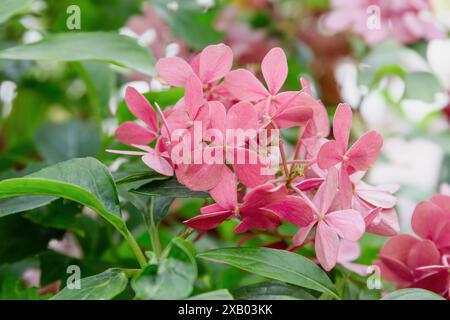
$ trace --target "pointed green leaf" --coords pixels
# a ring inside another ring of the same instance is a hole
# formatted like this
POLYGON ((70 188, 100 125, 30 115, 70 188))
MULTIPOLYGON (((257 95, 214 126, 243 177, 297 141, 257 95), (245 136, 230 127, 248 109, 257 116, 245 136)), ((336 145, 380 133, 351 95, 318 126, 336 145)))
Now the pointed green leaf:
POLYGON ((208 198, 209 196, 208 192, 198 191, 193 191, 180 184, 176 179, 174 177, 164 180, 156 180, 130 191, 138 194, 154 196, 166 197, 179 198, 208 198))
POLYGON ((190 297, 188 300, 234 300, 234 299, 230 292, 226 289, 221 289, 219 290, 213 291, 205 293, 190 297))
POLYGON ((440 296, 433 292, 427 290, 421 289, 401 289, 390 293, 382 298, 381 300, 445 300, 444 298, 440 296))
POLYGON ((306 288, 315 290, 329 294, 338 299, 340 299, 333 284, 324 271, 312 261, 300 255, 288 251, 265 248, 222 248, 201 253, 197 256, 211 261, 225 263, 261 276, 306 288))
POLYGON ((109 269, 104 272, 87 278, 81 279, 80 284, 80 289, 69 289, 67 286, 50 300, 109 300, 120 294, 126 288, 128 281, 125 273, 119 269, 109 269))
POLYGON ((38 42, 10 48, 0 51, 0 59, 25 60, 69 61, 83 61, 87 60, 104 61, 135 70, 147 75, 155 75, 154 65, 156 61, 149 50, 139 45, 134 39, 111 32, 71 32, 51 35, 38 42))
POLYGON ((303 289, 299 287, 281 282, 275 281, 264 282, 239 288, 233 292, 236 299, 243 300, 275 300, 280 298, 278 297, 290 297, 294 299, 305 300, 315 300, 315 297, 303 289))
POLYGON ((152 263, 145 268, 136 276, 132 280, 131 284, 136 294, 136 298, 146 300, 169 299, 183 299, 187 297, 191 294, 197 275, 197 269, 194 250, 191 243, 180 238, 175 238, 169 256, 158 263, 152 263))
POLYGON ((28 7, 30 6, 30 4, 35 0, 3 0, 1 1, 0 2, 0 23, 1 23, 7 20, 12 16, 22 11, 28 7))

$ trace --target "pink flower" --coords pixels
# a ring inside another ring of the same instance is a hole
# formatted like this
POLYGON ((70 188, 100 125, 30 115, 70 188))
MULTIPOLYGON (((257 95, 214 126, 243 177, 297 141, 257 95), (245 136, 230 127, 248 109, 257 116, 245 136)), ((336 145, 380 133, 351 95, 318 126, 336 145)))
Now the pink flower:
POLYGON ((226 163, 232 163, 232 166, 240 182, 249 187, 255 187, 262 184, 268 180, 270 176, 261 174, 261 170, 264 166, 259 157, 255 152, 245 147, 245 141, 238 142, 232 140, 233 135, 227 135, 227 131, 238 129, 244 130, 253 129, 256 133, 257 123, 257 118, 256 113, 252 105, 246 102, 241 102, 234 105, 227 112, 224 106, 219 102, 208 102, 211 106, 210 129, 215 129, 219 136, 204 136, 203 140, 205 143, 202 147, 203 154, 210 154, 216 158, 221 159, 220 163, 214 164, 208 164, 204 162, 200 164, 190 164, 179 166, 179 170, 176 171, 178 180, 192 190, 212 190, 220 181, 227 168, 226 163), (236 160, 239 155, 245 157, 244 163, 240 163, 236 160), (255 163, 250 162, 251 159, 256 159, 255 163))
POLYGON ((440 38, 445 38, 445 34, 436 21, 432 17, 427 17, 425 13, 432 15, 432 11, 428 0, 401 1, 377 0, 367 0, 353 1, 333 0, 331 3, 333 11, 326 16, 325 21, 325 26, 330 29, 338 32, 350 29, 355 33, 364 37, 365 41, 370 45, 374 45, 389 37, 393 38, 398 41, 405 44, 413 43, 421 39, 430 40, 440 38), (379 12, 373 11, 369 11, 370 8, 377 8, 379 12), (371 21, 374 23, 373 28, 368 28, 371 21), (380 24, 377 26, 378 19, 380 24))
POLYGON ((338 174, 336 168, 329 168, 328 175, 326 181, 321 185, 309 206, 308 210, 312 209, 315 215, 313 222, 306 227, 301 229, 293 238, 294 247, 300 246, 305 240, 312 228, 316 225, 315 244, 315 249, 317 258, 319 262, 325 270, 329 271, 336 265, 340 243, 340 239, 355 241, 359 239, 363 234, 365 230, 365 223, 360 213, 352 209, 339 210, 335 211, 330 210, 337 193, 338 187, 338 174))
POLYGON ((353 208, 362 213, 366 223, 366 231, 370 233, 386 236, 393 236, 397 234, 400 228, 396 211, 394 208, 397 200, 393 194, 398 191, 399 187, 398 185, 390 185, 372 186, 366 183, 361 180, 365 172, 357 172, 350 177, 352 182, 353 196, 353 208))
POLYGON ((413 214, 412 223, 413 230, 420 238, 408 235, 399 235, 392 238, 384 245, 379 254, 380 260, 376 262, 381 267, 382 276, 387 280, 395 282, 399 288, 411 287, 428 289, 449 298, 450 278, 450 196, 436 195, 429 200, 421 202, 416 208, 413 214))
POLYGON ((204 89, 207 96, 207 100, 212 100, 214 94, 218 87, 217 84, 231 69, 233 61, 233 53, 229 47, 223 44, 211 45, 203 49, 201 53, 192 59, 190 64, 178 57, 171 57, 159 59, 156 65, 156 69, 161 78, 171 86, 180 87, 185 87, 188 79, 191 81, 191 86, 196 86, 204 89))
POLYGON ((214 228, 224 221, 233 217, 239 218, 241 221, 234 231, 237 233, 241 233, 253 228, 271 229, 276 228, 281 224, 281 220, 285 220, 298 226, 306 226, 312 221, 312 214, 304 201, 297 197, 288 195, 286 187, 282 186, 277 187, 272 184, 264 184, 255 188, 245 195, 242 205, 237 202, 236 176, 230 170, 226 168, 220 183, 215 189, 211 191, 211 195, 217 203, 201 208, 201 214, 184 222, 189 226, 198 230, 208 230, 214 228))
POLYGON ((159 173, 168 176, 172 176, 174 172, 170 159, 167 152, 162 150, 165 148, 161 142, 163 140, 158 140, 156 150, 148 146, 140 145, 134 145, 132 146, 139 149, 143 151, 114 150, 107 150, 108 152, 117 154, 130 155, 141 156, 143 161, 146 165, 154 170, 159 173))
POLYGON ((317 159, 318 166, 322 169, 327 169, 336 165, 340 164, 340 180, 339 184, 341 196, 340 195, 342 206, 345 208, 351 207, 351 200, 352 196, 351 183, 349 175, 357 171, 366 171, 376 160, 380 152, 383 142, 382 138, 376 131, 369 131, 358 139, 347 151, 352 121, 352 112, 350 107, 346 104, 340 104, 336 111, 333 122, 333 131, 335 140, 324 143, 319 152, 317 159))
POLYGON ((277 47, 270 50, 264 58, 261 67, 263 76, 267 85, 267 89, 250 71, 244 69, 240 69, 230 72, 225 78, 225 86, 230 93, 237 99, 241 101, 260 102, 254 107, 258 110, 259 118, 263 120, 264 126, 273 121, 278 128, 286 128, 298 125, 303 125, 312 117, 314 110, 320 109, 320 104, 308 94, 304 92, 289 92, 279 93, 287 77, 288 71, 287 59, 282 49, 277 47))
POLYGON ((158 131, 157 114, 156 112, 146 98, 138 92, 132 87, 127 87, 125 98, 128 107, 132 114, 142 121, 147 127, 145 128, 133 122, 128 121, 118 127, 115 133, 117 139, 123 143, 129 145, 144 145, 148 144, 157 138, 159 134, 158 131))

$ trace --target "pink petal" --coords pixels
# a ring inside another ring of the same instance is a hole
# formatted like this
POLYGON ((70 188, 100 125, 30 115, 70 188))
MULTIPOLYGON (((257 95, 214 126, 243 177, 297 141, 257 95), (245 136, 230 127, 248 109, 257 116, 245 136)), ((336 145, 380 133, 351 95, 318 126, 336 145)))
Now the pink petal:
POLYGON ((149 167, 156 171, 157 172, 167 176, 172 176, 174 173, 172 165, 164 158, 153 154, 147 153, 142 158, 143 162, 149 167))
POLYGON ((236 178, 234 174, 228 167, 224 166, 222 173, 222 178, 220 182, 214 188, 210 190, 211 197, 223 208, 230 210, 234 210, 237 205, 237 182, 236 178))
POLYGON ((296 187, 302 191, 308 191, 317 187, 321 185, 325 180, 324 178, 309 178, 311 179, 306 179, 295 185, 296 187))
POLYGON ((294 236, 293 239, 293 247, 295 248, 301 246, 305 241, 308 235, 316 223, 318 221, 313 221, 313 222, 308 225, 308 226, 301 228, 300 229, 294 236))
POLYGON ((450 219, 450 195, 439 194, 432 197, 431 197, 430 201, 440 207, 443 211, 447 213, 447 215, 450 219))
POLYGON ((243 69, 239 69, 228 73, 225 77, 225 85, 228 90, 236 99, 244 101, 258 101, 267 97, 269 94, 262 84, 260 82, 250 71, 243 69))
POLYGON ((336 141, 337 141, 340 150, 343 154, 346 150, 348 145, 349 138, 352 122, 352 111, 349 105, 345 103, 338 104, 338 106, 334 116, 333 125, 333 133, 336 141))
POLYGON ((344 262, 340 264, 345 267, 345 268, 358 274, 362 276, 367 276, 368 272, 367 273, 368 266, 366 265, 349 262, 344 262))
POLYGON ((380 257, 388 257, 392 259, 397 260, 402 263, 406 265, 408 258, 409 253, 411 250, 420 240, 410 235, 402 234, 393 237, 388 240, 385 244, 380 251, 380 257))
POLYGON ((322 214, 327 213, 336 195, 338 188, 338 174, 336 168, 330 168, 326 180, 320 187, 314 196, 313 201, 317 208, 322 214))
POLYGON ((264 208, 270 210, 276 214, 282 219, 300 227, 305 227, 309 225, 313 220, 313 214, 311 208, 301 199, 295 196, 287 196, 286 198, 280 201, 270 204, 264 208))
POLYGON ((315 239, 315 249, 317 258, 322 267, 327 271, 329 271, 336 265, 339 247, 339 239, 337 233, 323 221, 320 221, 317 227, 315 239))
POLYGON ((200 59, 199 74, 201 79, 203 83, 212 83, 224 77, 231 69, 233 61, 233 53, 230 47, 223 44, 219 44, 217 45, 211 45, 207 47, 202 51, 200 59))
POLYGON ((408 255, 407 262, 408 266, 413 270, 420 267, 433 265, 437 265, 441 263, 441 256, 439 251, 433 242, 429 240, 423 240, 413 246, 408 255))
POLYGON ((203 95, 203 91, 202 84, 199 79, 196 75, 192 75, 186 79, 185 88, 185 92, 184 101, 188 109, 189 114, 191 119, 194 119, 197 114, 199 108, 203 105, 205 101, 203 95))
POLYGON ((138 144, 139 145, 144 145, 148 144, 153 141, 156 137, 152 132, 148 130, 133 122, 125 122, 116 129, 115 134, 116 138, 121 142, 128 145, 138 144))
POLYGON ((205 191, 213 189, 221 180, 222 176, 223 164, 192 164, 188 165, 179 165, 176 171, 176 175, 179 182, 184 185, 188 188, 192 190, 199 191, 205 191))
POLYGON ((353 191, 353 186, 345 166, 341 166, 341 168, 339 174, 339 198, 341 206, 341 209, 348 209, 352 207, 353 191))
POLYGON ((364 233, 365 229, 365 225, 364 220, 358 211, 351 209, 345 210, 337 211, 326 214, 325 219, 328 225, 332 228, 338 233, 341 238, 348 240, 354 241, 359 240, 364 233))
POLYGON ((414 282, 411 286, 415 288, 420 288, 432 291, 445 296, 450 299, 449 288, 450 290, 450 279, 448 275, 448 271, 444 270, 445 271, 436 272, 429 274, 422 278, 414 282))
POLYGON ((311 87, 308 80, 306 78, 302 77, 301 76, 300 81, 302 89, 305 93, 311 96, 312 96, 312 92, 311 87))
POLYGON ((355 171, 364 171, 368 169, 375 161, 379 155, 381 148, 383 144, 383 139, 378 133, 374 131, 370 131, 358 139, 353 145, 348 152, 347 155, 349 159, 347 162, 355 171))
POLYGON ((357 184, 356 189, 357 194, 360 198, 374 206, 378 207, 387 208, 391 208, 395 206, 397 200, 396 197, 391 194, 386 190, 394 190, 388 187, 384 188, 383 186, 377 187, 371 186, 361 181, 357 184))
POLYGON ((361 252, 359 243, 355 241, 343 240, 341 240, 340 243, 338 257, 337 261, 340 263, 355 261, 359 257, 361 252))
POLYGON ((180 87, 184 87, 187 79, 189 77, 194 73, 191 67, 187 62, 182 59, 177 57, 160 58, 156 64, 156 69, 160 77, 171 86, 180 87))
POLYGON ((437 205, 430 201, 423 201, 417 205, 412 217, 412 227, 415 232, 419 236, 424 239, 430 239, 432 240, 437 238, 438 233, 444 224, 448 222, 448 215, 437 205))
POLYGON ((244 196, 243 203, 241 207, 240 206, 240 211, 247 212, 255 210, 269 205, 272 203, 283 200, 287 195, 287 190, 285 186, 281 186, 277 187, 272 184, 265 184, 257 187, 252 190, 244 196))
POLYGON ((313 113, 312 109, 302 107, 298 106, 285 109, 276 115, 274 119, 276 123, 279 128, 290 128, 296 126, 302 126, 313 117, 313 113))
POLYGON ((283 50, 277 47, 270 50, 264 58, 261 65, 262 72, 265 80, 268 86, 269 92, 273 95, 277 94, 286 80, 288 72, 288 68, 286 56, 283 50))
POLYGON ((132 113, 134 115, 148 125, 149 128, 154 131, 158 131, 157 116, 156 112, 146 98, 141 94, 137 90, 130 86, 128 86, 126 90, 125 99, 126 103, 128 107, 132 113))
POLYGON ((252 150, 240 148, 233 149, 234 155, 234 160, 232 165, 237 176, 239 181, 246 186, 250 188, 253 188, 262 184, 269 180, 272 177, 263 171, 268 165, 261 163, 261 161, 258 154, 252 150), (253 160, 256 159, 256 162, 253 160))
POLYGON ((342 154, 337 141, 329 141, 325 143, 324 143, 320 149, 320 150, 317 156, 317 162, 318 166, 322 169, 327 169, 332 167, 341 162, 343 154, 342 154))
POLYGON ((245 102, 240 102, 233 105, 228 111, 226 119, 226 128, 229 129, 244 129, 242 130, 255 129, 256 131, 257 125, 257 115, 255 109, 251 103, 245 102))
POLYGON ((395 209, 391 208, 392 209, 383 209, 379 208, 378 214, 366 228, 367 232, 383 236, 391 237, 397 235, 400 230, 399 222, 398 220, 398 216, 395 209))
POLYGON ((232 217, 233 213, 229 211, 222 211, 224 212, 219 212, 203 214, 194 217, 184 222, 186 224, 190 227, 194 229, 204 231, 216 228, 219 224, 231 217, 232 217))
POLYGON ((265 229, 272 229, 276 228, 281 224, 281 220, 277 216, 271 212, 266 210, 260 209, 256 214, 252 215, 247 215, 243 216, 242 222, 234 229, 235 233, 241 233, 249 230, 254 228, 265 229))
POLYGON ((227 210, 219 205, 220 204, 215 203, 215 204, 204 206, 201 208, 200 209, 200 213, 202 214, 215 213, 225 211, 229 211, 227 210))

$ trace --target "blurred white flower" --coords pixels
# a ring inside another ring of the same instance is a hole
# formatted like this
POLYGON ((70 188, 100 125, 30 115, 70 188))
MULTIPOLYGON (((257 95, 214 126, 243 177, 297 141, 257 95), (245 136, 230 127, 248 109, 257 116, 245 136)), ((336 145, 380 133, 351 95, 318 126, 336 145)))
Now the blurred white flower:
POLYGON ((17 86, 14 82, 6 80, 0 83, 0 102, 1 102, 3 106, 2 111, 2 117, 5 118, 11 113, 13 104, 13 101, 17 95, 17 86))
POLYGON ((445 195, 449 195, 450 197, 450 185, 446 183, 442 183, 444 184, 441 184, 440 189, 440 193, 445 195))
POLYGON ((431 41, 428 45, 427 52, 427 56, 428 62, 432 71, 438 78, 447 91, 450 91, 450 38, 445 40, 435 40, 431 41))
POLYGON ((385 139, 382 154, 387 158, 387 162, 379 162, 374 165, 369 174, 369 183, 378 184, 394 183, 402 185, 406 185, 428 192, 435 189, 438 183, 441 166, 444 156, 444 152, 440 146, 428 140, 420 138, 407 141, 399 137, 385 139))
POLYGON ((22 40, 24 44, 28 44, 40 41, 43 37, 41 33, 39 31, 35 30, 29 30, 23 33, 22 40))

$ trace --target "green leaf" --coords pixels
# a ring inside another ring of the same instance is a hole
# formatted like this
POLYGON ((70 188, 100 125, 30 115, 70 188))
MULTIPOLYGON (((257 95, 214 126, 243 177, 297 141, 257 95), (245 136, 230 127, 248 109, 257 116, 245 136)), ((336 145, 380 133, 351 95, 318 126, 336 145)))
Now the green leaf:
POLYGON ((53 197, 43 196, 17 196, 10 198, 0 199, 0 218, 7 215, 23 212, 47 205, 57 199, 53 197))
MULTIPOLYGON (((92 158, 77 158, 60 163, 46 168, 22 178, 8 179, 0 181, 0 198, 6 198, 29 195, 48 195, 55 199, 60 197, 77 202, 89 207, 97 212, 109 221, 118 224, 124 224, 120 218, 120 210, 117 192, 112 176, 106 167, 96 159, 92 158)), ((41 203, 41 207, 49 202, 41 203)), ((2 216, 10 213, 3 212, 2 216)))
POLYGON ((168 24, 174 34, 182 39, 192 48, 199 50, 210 44, 215 44, 221 42, 222 34, 215 30, 213 25, 215 17, 214 10, 210 10, 206 12, 203 8, 198 5, 195 0, 185 0, 177 1, 178 5, 178 10, 172 10, 169 8, 167 0, 154 0, 152 3, 158 13, 168 24))
POLYGON ((427 102, 433 102, 437 93, 442 91, 442 87, 438 79, 432 74, 428 72, 412 72, 405 75, 405 90, 404 99, 408 99, 421 100, 427 102))
POLYGON ((234 299, 230 292, 226 289, 221 289, 219 290, 213 291, 205 293, 190 297, 188 300, 234 300, 234 299))
POLYGON ((265 282, 243 287, 238 289, 233 292, 234 296, 239 300, 276 300, 281 298, 279 297, 290 297, 295 299, 304 300, 315 300, 316 298, 302 288, 281 282, 275 281, 271 281, 269 282, 265 282))
POLYGON ((193 247, 191 243, 180 238, 174 238, 173 243, 169 256, 158 263, 151 263, 146 267, 136 276, 132 279, 131 284, 136 294, 136 298, 148 300, 153 299, 183 299, 187 297, 191 294, 197 275, 197 268, 195 260, 195 255, 193 247))
POLYGON ((40 41, 35 43, 10 48, 0 51, 0 59, 29 60, 66 61, 80 61, 91 60, 109 62, 121 66, 132 69, 147 75, 155 75, 154 65, 156 61, 149 50, 141 46, 132 38, 110 32, 71 32, 51 35, 40 41))
POLYGON ((128 282, 125 272, 119 269, 109 269, 104 272, 87 278, 81 279, 80 284, 80 289, 70 289, 66 287, 50 300, 110 300, 125 290, 128 282))
POLYGON ((7 20, 12 16, 22 11, 28 7, 30 6, 30 4, 35 0, 2 0, 0 3, 0 23, 2 23, 7 20))
POLYGON ((233 266, 264 277, 315 290, 329 294, 338 299, 339 297, 333 284, 325 272, 312 261, 300 255, 286 251, 267 248, 225 248, 213 250, 199 254, 198 257, 206 259, 211 261, 225 263, 233 266))
POLYGON ((85 236, 84 231, 81 227, 81 221, 83 217, 81 213, 82 209, 78 204, 61 199, 59 199, 46 206, 24 213, 23 216, 34 223, 50 228, 67 230, 81 236, 85 236))
POLYGON ((384 296, 381 300, 445 300, 444 298, 440 296, 433 292, 427 290, 421 289, 401 289, 388 294, 388 295, 384 296))
MULTIPOLYGON (((49 167, 23 178, 7 179, 0 182, 0 199, 19 196, 32 195, 47 195, 51 197, 68 199, 79 203, 93 210, 111 224, 124 236, 134 253, 141 266, 145 265, 145 258, 142 253, 135 240, 131 235, 120 215, 120 209, 118 196, 115 184, 111 175, 107 168, 97 160, 92 158, 80 158, 71 160, 49 167)), ((3 215, 11 213, 7 212, 3 215)))
POLYGON ((35 224, 19 215, 12 215, 0 218, 0 265, 6 263, 12 263, 46 250, 51 239, 60 239, 63 235, 65 231, 45 228, 40 225, 35 224))
POLYGON ((133 187, 138 187, 143 184, 156 180, 164 180, 169 179, 169 177, 162 175, 157 172, 153 170, 149 169, 148 171, 142 172, 138 172, 132 173, 121 178, 117 180, 116 179, 116 184, 120 185, 123 184, 129 184, 133 183, 133 187), (139 184, 134 184, 135 182, 139 182, 139 184))
POLYGON ((169 211, 169 209, 175 198, 157 197, 154 204, 153 218, 155 226, 158 226, 161 221, 168 215, 169 211))
POLYGON ((111 66, 107 64, 95 61, 83 61, 78 64, 74 63, 79 71, 82 78, 86 86, 88 96, 92 106, 97 108, 97 116, 103 115, 106 116, 110 115, 109 102, 114 90, 115 84, 114 85, 115 76, 111 66))
POLYGON ((39 128, 35 135, 35 142, 37 150, 47 163, 54 164, 67 160, 79 157, 98 156, 101 146, 101 139, 98 128, 90 123, 73 120, 68 122, 60 123, 48 123, 39 128))
POLYGON ((185 187, 178 182, 173 176, 172 178, 164 180, 159 180, 153 181, 138 188, 130 191, 138 194, 154 196, 168 197, 185 198, 208 198, 209 196, 208 192, 197 191, 193 191, 185 187))

